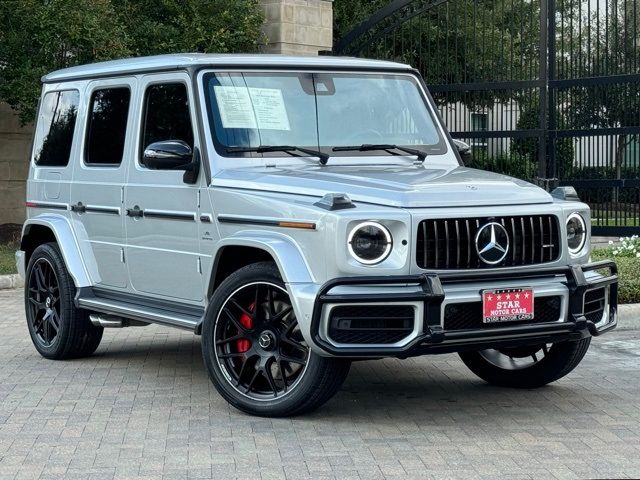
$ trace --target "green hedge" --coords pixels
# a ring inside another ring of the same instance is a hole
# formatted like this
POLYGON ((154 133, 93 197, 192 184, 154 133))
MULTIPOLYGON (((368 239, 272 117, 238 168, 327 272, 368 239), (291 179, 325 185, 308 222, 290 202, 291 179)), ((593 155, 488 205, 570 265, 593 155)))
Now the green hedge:
POLYGON ((614 257, 612 248, 597 249, 592 252, 592 260, 614 259, 618 267, 619 277, 619 289, 618 293, 619 299, 619 303, 640 303, 640 258, 622 257, 618 256, 614 257))

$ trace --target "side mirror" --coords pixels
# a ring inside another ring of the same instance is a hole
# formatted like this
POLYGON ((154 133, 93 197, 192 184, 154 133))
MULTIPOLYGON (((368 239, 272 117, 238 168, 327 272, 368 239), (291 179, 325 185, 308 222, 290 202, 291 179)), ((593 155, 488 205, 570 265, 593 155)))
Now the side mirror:
POLYGON ((143 165, 150 169, 163 170, 188 170, 188 166, 192 163, 194 157, 192 149, 186 142, 179 140, 170 140, 166 141, 154 142, 145 148, 141 161, 143 165))
POLYGON ((460 140, 454 139, 453 142, 458 151, 460 156, 465 164, 472 161, 472 151, 470 145, 460 140))

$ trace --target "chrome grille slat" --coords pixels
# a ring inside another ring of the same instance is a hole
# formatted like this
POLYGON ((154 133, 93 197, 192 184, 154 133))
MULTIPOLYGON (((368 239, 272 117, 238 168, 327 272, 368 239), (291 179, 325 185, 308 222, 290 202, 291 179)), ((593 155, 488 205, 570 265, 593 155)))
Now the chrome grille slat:
POLYGON ((440 240, 438 237, 438 222, 437 220, 433 222, 433 230, 435 234, 436 248, 435 247, 436 255, 436 261, 435 268, 440 268, 440 262, 437 261, 440 260, 440 240))
POLYGON ((467 268, 470 268, 471 264, 471 246, 470 227, 469 220, 467 219, 465 221, 466 225, 466 229, 467 257, 467 268))
POLYGON ((455 220, 456 240, 456 268, 460 269, 460 237, 459 224, 459 220, 457 219, 455 220))
POLYGON ((514 243, 512 251, 512 261, 515 265, 516 259, 517 246, 516 237, 515 222, 514 217, 511 217, 510 221, 511 225, 511 238, 515 239, 514 240, 513 244, 514 243))
POLYGON ((442 219, 427 219, 420 222, 417 229, 416 261, 419 267, 425 269, 441 269, 446 270, 472 268, 495 268, 541 264, 557 260, 561 251, 558 219, 553 215, 529 215, 525 216, 509 216, 442 219), (502 262, 496 265, 489 265, 482 262, 476 252, 475 238, 480 228, 490 222, 496 222, 504 227, 509 238, 510 251, 502 262))
MULTIPOLYGON (((549 239, 545 242, 548 244, 552 244, 553 242, 553 229, 551 217, 549 215, 548 219, 549 229, 549 239)), ((553 250, 550 248, 545 249, 549 252, 549 261, 551 261, 553 257, 553 250)))
POLYGON ((533 217, 529 217, 531 229, 531 262, 529 263, 534 264, 535 262, 535 235, 533 217))
POLYGON ((521 254, 522 262, 526 262, 526 237, 524 223, 524 218, 520 216, 521 232, 521 238, 522 250, 521 254))
POLYGON ((445 265, 449 265, 450 258, 449 237, 449 221, 445 219, 444 221, 445 237, 445 254, 446 256, 445 265))
POLYGON ((544 258, 545 250, 543 246, 545 245, 545 235, 543 218, 539 216, 540 234, 540 240, 541 244, 540 253, 540 263, 542 263, 545 261, 544 258))

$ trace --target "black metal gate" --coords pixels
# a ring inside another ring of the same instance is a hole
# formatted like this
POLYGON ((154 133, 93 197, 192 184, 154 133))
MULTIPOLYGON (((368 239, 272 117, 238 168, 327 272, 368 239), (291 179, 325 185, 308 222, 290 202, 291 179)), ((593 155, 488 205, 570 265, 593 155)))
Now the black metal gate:
POLYGON ((469 142, 473 148, 473 166, 524 178, 548 188, 558 185, 572 185, 591 207, 594 235, 628 235, 640 232, 640 0, 395 0, 376 12, 341 39, 333 49, 336 54, 391 59, 408 63, 418 68, 425 78, 453 137, 469 142))

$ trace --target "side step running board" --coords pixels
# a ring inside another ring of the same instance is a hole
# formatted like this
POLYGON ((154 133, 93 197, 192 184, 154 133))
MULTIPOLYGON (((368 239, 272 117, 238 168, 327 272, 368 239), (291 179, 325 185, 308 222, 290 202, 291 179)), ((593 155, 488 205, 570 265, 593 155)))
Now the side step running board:
POLYGON ((90 293, 87 297, 81 294, 76 299, 78 307, 89 310, 147 323, 152 323, 186 329, 194 331, 202 315, 185 314, 155 307, 145 306, 108 298, 97 297, 90 293))

